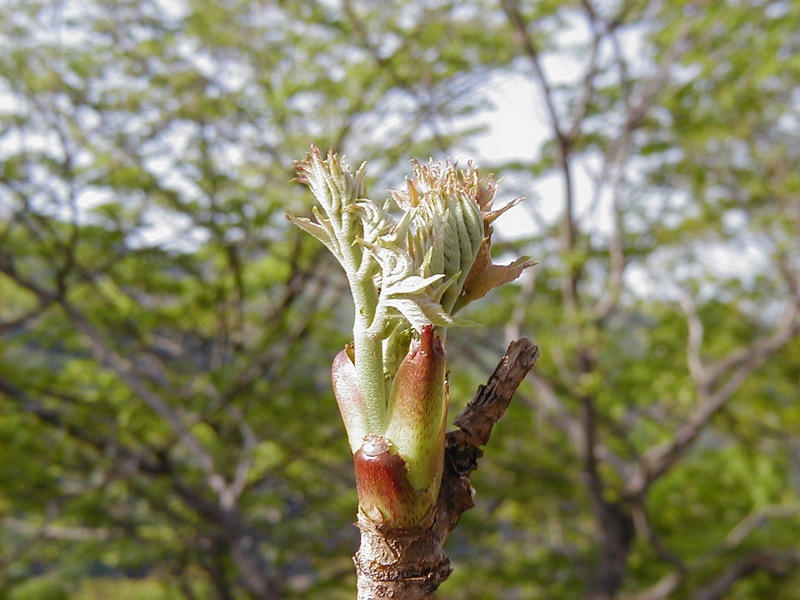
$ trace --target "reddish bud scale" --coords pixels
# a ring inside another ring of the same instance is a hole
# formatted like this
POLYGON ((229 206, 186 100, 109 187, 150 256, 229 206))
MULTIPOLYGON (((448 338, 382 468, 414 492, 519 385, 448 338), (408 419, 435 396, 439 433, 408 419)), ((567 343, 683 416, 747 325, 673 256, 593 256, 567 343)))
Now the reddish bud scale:
POLYGON ((414 343, 398 369, 394 381, 388 412, 388 423, 385 435, 394 448, 405 460, 409 469, 409 479, 417 491, 428 496, 431 502, 435 502, 442 474, 447 398, 445 378, 446 366, 445 353, 441 340, 436 336, 432 324, 423 328, 420 342, 414 343))
POLYGON ((365 516, 378 525, 390 529, 411 529, 420 523, 431 508, 430 502, 416 491, 409 481, 406 463, 401 456, 390 452, 390 443, 382 436, 368 436, 366 440, 354 455, 356 481, 360 510, 365 516))

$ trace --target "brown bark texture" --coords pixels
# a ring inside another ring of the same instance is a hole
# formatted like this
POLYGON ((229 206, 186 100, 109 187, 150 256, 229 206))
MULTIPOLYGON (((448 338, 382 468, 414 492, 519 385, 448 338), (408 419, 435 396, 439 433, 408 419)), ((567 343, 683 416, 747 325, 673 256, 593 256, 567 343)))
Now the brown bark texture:
POLYGON ((354 559, 357 575, 358 600, 375 600, 389 598, 396 600, 422 600, 433 598, 436 590, 451 573, 449 560, 442 547, 447 536, 457 525, 463 513, 474 506, 473 500, 474 492, 468 476, 478 467, 478 460, 483 454, 482 448, 489 440, 493 427, 505 413, 515 392, 539 356, 539 349, 525 338, 512 342, 486 384, 479 387, 474 397, 454 422, 457 428, 447 434, 445 442, 444 472, 435 510, 427 515, 413 529, 390 529, 360 513, 357 525, 361 532, 361 545, 354 559))

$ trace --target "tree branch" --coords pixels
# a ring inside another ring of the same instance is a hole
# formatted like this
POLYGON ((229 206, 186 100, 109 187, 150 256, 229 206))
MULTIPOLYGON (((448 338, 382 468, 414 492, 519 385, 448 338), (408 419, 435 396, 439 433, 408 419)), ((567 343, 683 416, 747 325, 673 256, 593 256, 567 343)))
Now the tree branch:
POLYGON ((469 477, 478 466, 478 461, 483 455, 482 447, 489 441, 493 427, 505 413, 515 392, 539 357, 539 349, 528 340, 524 338, 511 343, 486 384, 479 387, 474 397, 453 423, 459 428, 448 433, 446 438, 445 469, 437 509, 437 519, 434 529, 437 537, 441 542, 455 528, 464 512, 473 506, 473 491, 469 477))
POLYGON ((214 457, 192 432, 185 421, 181 412, 173 407, 166 399, 147 384, 148 380, 156 384, 163 384, 158 373, 143 374, 141 364, 115 350, 105 334, 91 323, 90 319, 74 305, 64 298, 62 293, 55 294, 16 273, 13 264, 0 264, 0 273, 4 273, 10 277, 19 285, 36 295, 41 303, 54 302, 58 304, 73 324, 75 328, 84 338, 90 351, 98 363, 111 370, 131 391, 166 423, 181 442, 189 451, 189 459, 203 471, 207 485, 219 495, 225 493, 228 485, 221 473, 217 471, 214 457))
POLYGON ((784 576, 800 565, 800 553, 795 552, 756 551, 744 557, 732 565, 710 583, 691 595, 691 600, 722 600, 726 594, 738 581, 754 575, 758 572, 763 572, 775 578, 784 576))
POLYGON ((800 314, 800 297, 791 296, 789 305, 779 320, 772 335, 761 338, 746 346, 710 364, 706 369, 707 386, 712 386, 727 373, 734 369, 734 374, 738 371, 744 369, 754 362, 762 363, 764 359, 787 343, 800 329, 800 323, 797 318, 800 314))
POLYGON ((602 40, 602 34, 597 30, 596 23, 596 13, 588 0, 584 0, 583 4, 587 14, 587 18, 593 33, 591 45, 590 56, 588 60, 588 67, 581 84, 581 94, 577 104, 567 136, 570 141, 576 139, 581 132, 581 126, 588 112, 589 106, 595 90, 594 79, 598 71, 598 61, 600 44, 602 40))
POLYGON ((792 303, 779 321, 777 327, 772 334, 758 339, 705 370, 706 381, 695 381, 700 401, 690 416, 676 431, 671 441, 651 448, 644 453, 639 463, 639 472, 630 479, 624 493, 627 498, 634 498, 640 496, 677 461, 684 455, 716 413, 720 411, 741 387, 750 375, 772 355, 792 339, 800 330, 800 323, 797 318, 800 308, 796 303, 792 303), (714 390, 710 389, 724 374, 720 365, 724 365, 729 374, 726 380, 714 390))
POLYGON ((634 600, 665 600, 670 597, 675 590, 681 585, 685 578, 685 573, 676 569, 663 576, 657 583, 644 592, 633 596, 634 600))
MULTIPOLYGON (((795 507, 776 505, 751 513, 730 531, 722 546, 708 551, 697 560, 690 567, 667 556, 662 557, 666 562, 674 565, 675 569, 665 575, 653 586, 646 591, 633 596, 634 600, 666 600, 683 585, 691 574, 707 572, 712 559, 718 557, 721 552, 734 550, 755 529, 763 525, 770 518, 793 518, 798 512, 795 507)), ((784 551, 760 549, 753 551, 736 561, 711 582, 698 589, 690 596, 690 600, 721 600, 728 591, 740 580, 762 571, 773 577, 780 577, 800 565, 800 554, 796 551, 784 551)), ((656 549, 660 557, 662 551, 656 549)))
POLYGON ((708 383, 708 375, 702 360, 702 347, 704 336, 704 327, 698 312, 696 304, 690 292, 686 290, 681 294, 680 305, 686 317, 688 327, 687 346, 686 350, 687 354, 687 364, 689 372, 697 385, 704 388, 708 383))
MULTIPOLYGON (((556 161, 563 178, 564 192, 564 212, 559 240, 561 253, 565 256, 574 250, 576 239, 572 175, 570 161, 570 148, 573 141, 564 130, 555 102, 554 93, 543 67, 540 53, 531 36, 517 0, 503 0, 502 6, 524 55, 529 60, 541 91, 550 123, 557 152, 556 161)), ((577 310, 578 302, 578 289, 579 271, 573 266, 567 266, 562 281, 563 300, 567 309, 573 311, 577 310)), ((587 84, 593 80, 593 75, 587 79, 587 84)))

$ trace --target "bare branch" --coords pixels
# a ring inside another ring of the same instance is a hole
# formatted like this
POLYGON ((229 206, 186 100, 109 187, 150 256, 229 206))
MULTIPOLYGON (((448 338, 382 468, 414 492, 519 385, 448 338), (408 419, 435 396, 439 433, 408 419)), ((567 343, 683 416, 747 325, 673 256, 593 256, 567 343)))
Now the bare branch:
POLYGON ((225 510, 231 510, 235 508, 236 504, 242 493, 246 488, 253 463, 253 452, 257 444, 257 439, 252 429, 245 420, 239 408, 235 406, 229 406, 228 411, 236 423, 243 439, 242 455, 237 464, 230 484, 220 498, 220 505, 225 510))
POLYGON ((537 269, 528 269, 520 279, 520 290, 518 298, 514 305, 512 313, 505 326, 505 335, 507 341, 520 338, 522 331, 522 327, 526 317, 527 308, 531 305, 535 294, 537 275, 537 269))
POLYGON ((703 382, 696 382, 699 403, 684 424, 679 427, 670 442, 653 447, 644 453, 640 461, 638 473, 628 481, 625 492, 625 497, 634 498, 646 492, 650 485, 665 473, 684 455, 716 413, 720 411, 741 387, 752 373, 757 369, 772 355, 792 339, 800 330, 798 319, 798 306, 794 303, 789 306, 772 335, 757 340, 707 369, 707 380, 703 382), (728 378, 714 390, 710 389, 724 374, 728 378), (725 373, 720 366, 724 365, 725 373))
POLYGON ((220 477, 215 471, 213 458, 199 441, 189 430, 179 414, 170 406, 166 400, 145 385, 138 368, 132 361, 119 354, 104 341, 102 334, 98 331, 72 307, 66 303, 62 303, 75 324, 77 330, 81 332, 89 344, 91 351, 99 362, 109 368, 144 402, 166 422, 190 452, 192 459, 207 475, 209 485, 220 493, 222 486, 220 477))
POLYGON ((732 565, 713 581, 690 596, 692 600, 722 600, 730 589, 738 582, 743 579, 754 575, 759 572, 763 572, 773 577, 781 577, 800 566, 800 552, 757 551, 741 559, 732 565))
MULTIPOLYGON (((544 408, 554 421, 557 427, 567 435, 577 452, 581 451, 585 444, 583 429, 579 417, 571 413, 559 398, 550 381, 538 372, 532 372, 530 376, 536 393, 535 399, 524 394, 520 396, 521 400, 533 408, 540 406, 544 408)), ((595 453, 598 459, 614 467, 616 471, 624 476, 630 469, 629 465, 621 458, 598 440, 595 440, 595 453)))
POLYGON ((483 454, 481 447, 488 442, 493 428, 508 408, 513 395, 536 361, 540 350, 528 340, 523 338, 511 343, 486 384, 481 385, 473 398, 453 423, 459 428, 448 433, 446 439, 445 470, 437 507, 437 520, 433 528, 437 538, 442 542, 458 523, 463 513, 473 506, 473 490, 468 476, 478 467, 478 460, 483 454))
MULTIPOLYGON (((523 52, 530 63, 539 86, 544 100, 557 150, 557 163, 562 175, 564 188, 564 214, 561 222, 560 251, 565 255, 573 251, 576 239, 572 174, 569 160, 571 140, 564 132, 556 106, 552 88, 542 65, 540 53, 531 36, 517 0, 503 0, 502 5, 523 52)), ((571 311, 577 311, 579 271, 574 267, 567 268, 562 279, 562 292, 565 305, 571 311)))
POLYGON ((698 387, 705 388, 708 384, 708 375, 702 360, 702 354, 701 350, 704 336, 704 328, 698 312, 696 304, 691 294, 687 289, 681 294, 680 305, 686 317, 688 326, 687 347, 687 365, 690 373, 695 382, 698 387))
POLYGON ((37 305, 24 313, 20 315, 4 321, 0 321, 0 335, 10 331, 23 328, 33 321, 37 320, 52 304, 52 302, 44 301, 40 301, 37 305))
POLYGON ((631 513, 638 533, 650 543, 659 558, 665 563, 674 566, 677 572, 682 574, 686 572, 686 567, 679 557, 668 549, 651 525, 644 502, 633 502, 631 505, 631 513))
POLYGON ((579 448, 583 466, 583 473, 587 486, 590 502, 597 514, 602 513, 605 508, 604 491, 605 485, 598 469, 598 460, 596 452, 597 435, 597 418, 594 400, 591 396, 585 396, 580 399, 581 405, 581 424, 582 444, 579 448))
POLYGON ((800 299, 796 296, 790 298, 790 303, 777 323, 772 335, 758 340, 716 361, 707 367, 706 371, 707 383, 709 387, 713 385, 732 370, 743 368, 753 361, 761 361, 765 358, 779 349, 800 331, 800 323, 797 318, 800 314, 800 299))
POLYGON ((129 359, 124 357, 106 342, 105 337, 79 310, 59 294, 55 294, 32 282, 18 275, 11 264, 0 264, 0 271, 13 278, 16 283, 35 294, 41 303, 55 302, 62 308, 73 323, 77 331, 82 334, 96 360, 114 372, 135 394, 167 423, 189 451, 189 456, 205 473, 208 485, 218 493, 222 493, 226 485, 223 478, 215 470, 213 457, 193 434, 189 430, 179 414, 162 397, 147 386, 138 365, 129 359))
POLYGON ((561 127, 561 122, 556 107, 551 86, 542 66, 540 53, 533 41, 524 18, 520 10, 517 0, 502 0, 502 6, 514 31, 515 36, 531 66, 537 79, 538 84, 541 89, 553 133, 559 142, 566 142, 566 137, 561 127))
POLYGON ((618 162, 616 172, 613 181, 612 216, 613 229, 609 249, 610 275, 607 287, 594 312, 594 321, 599 323, 606 318, 618 304, 620 294, 622 290, 624 274, 626 265, 623 237, 623 229, 624 225, 621 205, 622 187, 624 179, 624 163, 629 156, 631 140, 631 133, 629 132, 623 136, 620 150, 615 158, 618 162))
POLYGON ((666 600, 672 596, 673 592, 675 592, 684 580, 685 575, 679 571, 675 570, 662 577, 657 583, 648 590, 634 596, 634 600, 666 600))
POLYGON ((638 128, 650 108, 654 103, 657 95, 669 80, 668 74, 686 50, 685 43, 692 27, 691 21, 687 20, 678 30, 675 38, 662 54, 662 58, 654 74, 644 83, 637 103, 627 104, 626 121, 624 125, 625 130, 632 131, 638 128))
MULTIPOLYGON (((185 522, 185 516, 174 510, 171 505, 153 497, 148 488, 133 475, 143 475, 156 478, 167 477, 184 504, 202 516, 211 524, 222 529, 228 538, 234 553, 248 553, 247 559, 237 560, 237 566, 243 570, 260 560, 254 545, 245 541, 255 537, 242 523, 238 513, 208 501, 206 493, 191 488, 185 484, 164 452, 152 448, 147 451, 154 456, 155 460, 146 457, 144 452, 132 450, 118 440, 97 435, 93 430, 83 429, 68 421, 59 411, 45 407, 8 381, 0 378, 0 393, 19 403, 24 411, 34 415, 43 422, 52 425, 65 432, 76 440, 111 458, 113 473, 108 476, 122 476, 133 489, 158 511, 165 514, 176 523, 185 522)), ((78 528, 66 528, 56 525, 43 527, 33 525, 28 528, 31 532, 49 539, 102 539, 101 530, 84 531, 78 528)), ((270 579, 262 563, 258 570, 254 568, 247 584, 253 589, 261 589, 270 579)), ((258 598, 278 597, 264 594, 258 598)), ((270 582, 269 586, 276 587, 275 582, 270 582)), ((110 529, 109 536, 115 532, 110 529)))
MULTIPOLYGON (((656 552, 666 563, 674 565, 675 569, 664 576, 650 589, 632 596, 633 600, 667 600, 684 584, 690 574, 707 572, 711 561, 718 557, 721 551, 734 549, 755 529, 763 525, 766 520, 773 518, 792 518, 798 514, 796 507, 775 505, 751 513, 730 531, 722 547, 713 548, 706 552, 689 566, 684 564, 669 552, 655 545, 656 552)), ((800 565, 800 554, 796 551, 782 552, 761 549, 753 552, 736 562, 716 578, 689 597, 693 600, 720 600, 740 580, 761 571, 778 578, 800 565)), ((648 524, 645 531, 640 527, 642 518, 646 518, 643 506, 634 503, 634 516, 638 528, 647 538, 651 532, 648 524)))
MULTIPOLYGON (((588 585, 587 596, 588 600, 609 600, 615 596, 621 587, 627 570, 628 555, 635 536, 635 525, 629 510, 621 503, 608 500, 605 494, 605 482, 599 469, 597 429, 597 415, 594 396, 585 394, 580 397, 581 413, 581 444, 578 448, 590 504, 596 518, 600 543, 600 553, 598 562, 593 568, 588 585)), ((582 373, 590 373, 594 367, 594 361, 587 351, 580 353, 578 367, 582 373)))
MULTIPOLYGON (((588 60, 588 67, 581 84, 581 95, 574 113, 572 117, 572 121, 567 134, 567 137, 570 141, 575 140, 580 133, 583 121, 587 114, 589 105, 594 91, 594 79, 598 70, 598 59, 600 43, 602 39, 602 34, 594 27, 593 9, 589 8, 589 20, 593 29, 593 35, 589 59, 588 60)), ((584 2, 586 6, 589 6, 588 2, 584 2)))
MULTIPOLYGON (((568 410, 561 401, 558 396, 550 381, 539 373, 532 373, 532 380, 538 402, 551 414, 561 430, 565 432, 568 436, 575 448, 579 449, 582 445, 582 433, 579 419, 568 410)), ((533 399, 528 402, 533 404, 533 399)), ((527 397, 523 398, 528 401, 527 397)))
POLYGON ((737 546, 748 536, 755 530, 764 525, 768 520, 778 518, 789 518, 800 516, 800 510, 797 506, 774 505, 764 507, 756 510, 747 515, 741 522, 734 527, 725 539, 724 545, 728 548, 732 548, 737 546))

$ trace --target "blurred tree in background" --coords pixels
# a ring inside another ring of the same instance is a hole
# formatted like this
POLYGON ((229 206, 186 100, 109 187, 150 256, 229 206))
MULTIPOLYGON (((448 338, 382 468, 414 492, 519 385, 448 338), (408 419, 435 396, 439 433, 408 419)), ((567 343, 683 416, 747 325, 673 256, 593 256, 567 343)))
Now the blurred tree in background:
POLYGON ((540 144, 530 123, 520 122, 517 135, 530 137, 530 158, 480 163, 504 177, 500 196, 525 195, 530 221, 507 244, 541 262, 520 284, 477 304, 470 317, 489 327, 452 332, 451 347, 453 413, 488 374, 510 338, 526 335, 542 348, 542 357, 498 429, 476 478, 477 504, 447 544, 455 569, 440 598, 793 599, 800 584, 800 43, 800 5, 789 0, 740 2, 624 1, 317 2, 222 0, 2 0, 0 26, 0 596, 13 600, 57 598, 352 598, 355 495, 347 444, 328 382, 329 361, 348 339, 350 324, 344 282, 332 259, 283 220, 284 209, 305 213, 310 199, 291 181, 293 163, 313 142, 371 162, 373 196, 400 185, 410 157, 491 154, 479 129, 486 121, 487 86, 507 78, 531 82, 548 138, 540 144))

